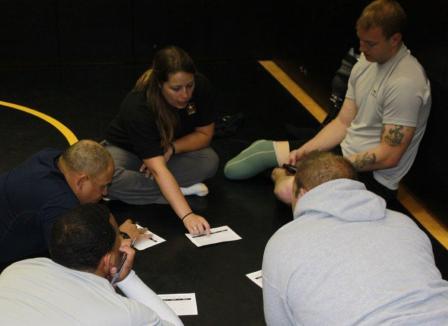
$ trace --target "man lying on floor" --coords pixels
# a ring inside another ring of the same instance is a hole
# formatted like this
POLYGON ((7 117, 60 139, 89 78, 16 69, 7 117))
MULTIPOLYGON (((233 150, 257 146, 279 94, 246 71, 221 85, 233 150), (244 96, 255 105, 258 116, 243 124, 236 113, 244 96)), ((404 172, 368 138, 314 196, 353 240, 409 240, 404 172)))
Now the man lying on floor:
POLYGON ((34 258, 15 263, 6 268, 0 276, 0 325, 157 325, 183 325, 181 321, 165 303, 137 277, 132 268, 135 252, 130 246, 129 240, 122 241, 114 218, 106 207, 99 204, 86 204, 69 211, 54 223, 51 233, 49 248, 52 259, 44 258, 34 258), (124 256, 124 263, 117 279, 119 288, 128 298, 118 295, 110 282, 117 271, 117 267, 124 256))
POLYGON ((385 200, 372 192, 368 191, 362 183, 354 180, 356 172, 348 159, 326 152, 313 152, 298 163, 294 181, 292 203, 294 220, 281 228, 270 238, 264 253, 262 270, 263 278, 263 293, 265 317, 268 325, 431 325, 448 325, 448 282, 442 279, 439 271, 435 265, 431 244, 428 238, 409 217, 386 208, 385 200))

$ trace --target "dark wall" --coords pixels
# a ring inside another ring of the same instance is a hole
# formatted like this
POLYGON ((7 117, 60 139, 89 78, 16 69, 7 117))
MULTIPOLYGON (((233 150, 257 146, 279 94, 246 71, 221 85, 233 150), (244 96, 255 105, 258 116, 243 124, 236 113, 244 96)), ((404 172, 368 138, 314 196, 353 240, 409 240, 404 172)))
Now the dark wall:
POLYGON ((94 0, 86 1, 64 0, 0 0, 0 9, 2 16, 0 23, 0 66, 21 65, 100 63, 148 62, 154 50, 161 46, 172 44, 179 45, 191 53, 194 58, 209 60, 233 60, 270 57, 272 53, 276 25, 271 14, 273 2, 261 6, 255 1, 196 0, 191 1, 177 0, 166 1, 144 0, 94 0))
POLYGON ((331 82, 334 74, 341 62, 342 58, 349 48, 358 45, 354 27, 354 23, 361 10, 370 1, 360 0, 356 1, 350 0, 338 0, 332 1, 316 0, 314 1, 288 1, 287 8, 280 8, 277 14, 280 18, 283 14, 284 19, 279 19, 280 29, 274 57, 276 61, 304 86, 308 93, 316 99, 321 106, 326 106, 331 82))
POLYGON ((56 8, 53 1, 49 0, 34 1, 28 0, 7 1, 3 0, 0 3, 0 10, 2 13, 2 18, 0 21, 0 40, 1 44, 0 51, 0 64, 6 66, 10 64, 24 62, 54 62, 58 57, 58 36, 55 29, 56 23, 55 14, 56 8))

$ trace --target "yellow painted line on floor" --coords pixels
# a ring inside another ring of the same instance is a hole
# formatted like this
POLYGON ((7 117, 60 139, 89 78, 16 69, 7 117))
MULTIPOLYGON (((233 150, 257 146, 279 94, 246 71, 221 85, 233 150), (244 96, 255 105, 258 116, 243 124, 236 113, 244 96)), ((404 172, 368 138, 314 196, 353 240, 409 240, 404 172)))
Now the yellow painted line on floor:
POLYGON ((400 185, 398 194, 398 198, 400 202, 431 234, 435 238, 448 250, 448 227, 442 223, 441 223, 439 218, 430 212, 421 201, 412 194, 404 185, 400 185))
POLYGON ((57 120, 43 113, 33 109, 20 105, 8 102, 2 101, 0 99, 0 105, 3 106, 22 111, 29 114, 33 115, 45 121, 50 124, 58 130, 66 139, 70 145, 75 144, 78 140, 74 133, 67 127, 63 124, 57 120))
POLYGON ((314 116, 317 121, 323 122, 327 114, 325 110, 318 104, 297 84, 281 69, 278 65, 271 61, 258 61, 281 85, 285 87, 296 100, 307 110, 314 116))
MULTIPOLYGON (((401 184, 398 193, 398 199, 403 206, 412 214, 415 219, 419 221, 434 238, 448 250, 448 227, 442 223, 440 219, 427 208, 425 206, 422 201, 417 198, 411 191, 401 184)), ((259 61, 260 64, 295 98, 321 123, 326 117, 326 111, 322 108, 277 65, 271 61, 259 61)))

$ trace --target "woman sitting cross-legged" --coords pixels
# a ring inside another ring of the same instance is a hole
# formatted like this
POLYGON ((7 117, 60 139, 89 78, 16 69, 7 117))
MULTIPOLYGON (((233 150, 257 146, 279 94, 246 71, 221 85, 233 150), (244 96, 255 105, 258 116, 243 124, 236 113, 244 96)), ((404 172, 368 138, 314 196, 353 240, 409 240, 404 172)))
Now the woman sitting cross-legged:
POLYGON ((152 67, 139 78, 134 88, 125 98, 118 114, 108 128, 104 144, 115 160, 115 173, 109 189, 109 198, 132 204, 168 203, 191 234, 201 234, 209 232, 210 227, 206 219, 192 211, 184 195, 193 195, 206 196, 208 190, 203 181, 215 175, 219 160, 214 150, 209 147, 214 131, 214 116, 212 91, 209 81, 197 71, 191 57, 182 49, 173 46, 159 50, 154 57, 152 67))

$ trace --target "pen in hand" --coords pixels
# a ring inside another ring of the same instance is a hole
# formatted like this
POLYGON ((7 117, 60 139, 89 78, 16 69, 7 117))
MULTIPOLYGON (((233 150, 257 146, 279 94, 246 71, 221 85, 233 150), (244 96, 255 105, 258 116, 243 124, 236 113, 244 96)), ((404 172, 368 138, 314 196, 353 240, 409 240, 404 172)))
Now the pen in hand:
MULTIPOLYGON (((115 275, 113 277, 111 281, 111 284, 114 285, 116 284, 119 278, 121 273, 124 266, 124 264, 127 258, 127 254, 125 253, 123 253, 118 267, 117 266, 117 271, 115 275)), ((130 247, 133 248, 136 242, 136 238, 134 238, 131 243, 130 247)))
MULTIPOLYGON (((210 235, 217 233, 224 232, 228 230, 226 229, 221 229, 223 230, 214 231, 210 232, 210 235)), ((206 234, 202 234, 198 235, 192 236, 192 238, 202 237, 208 235, 206 234)))

